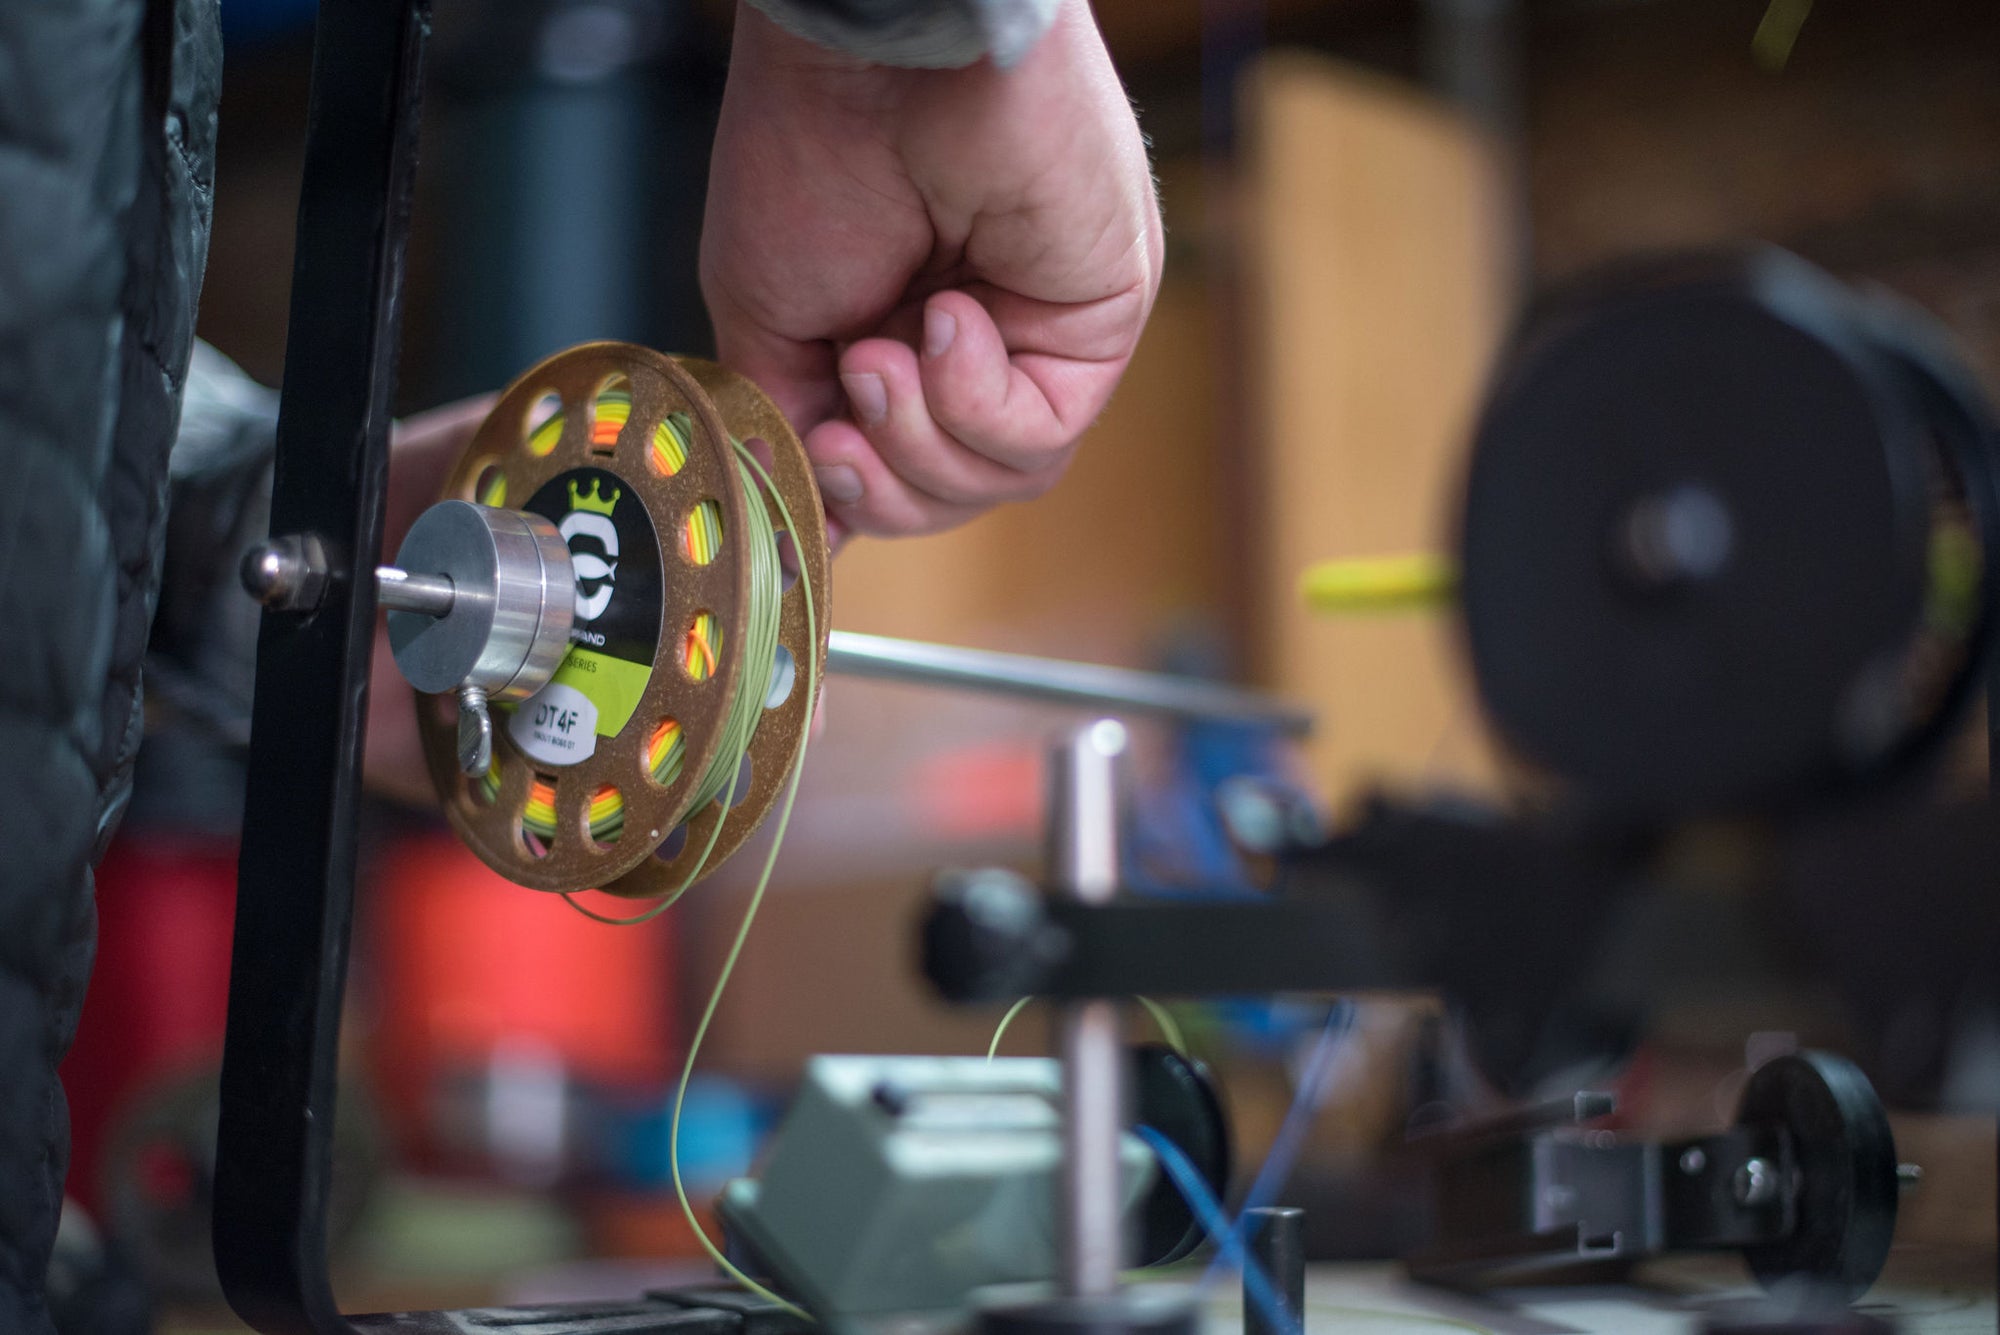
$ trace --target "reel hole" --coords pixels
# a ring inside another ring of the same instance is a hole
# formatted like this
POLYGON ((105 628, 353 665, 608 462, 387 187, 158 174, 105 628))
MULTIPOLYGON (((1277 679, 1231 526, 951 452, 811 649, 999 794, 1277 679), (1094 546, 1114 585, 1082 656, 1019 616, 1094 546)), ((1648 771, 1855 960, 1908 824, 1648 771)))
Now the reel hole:
POLYGON ((662 862, 672 862, 685 848, 688 841, 688 826, 684 823, 675 827, 653 851, 651 856, 662 862))
POLYGON ((730 809, 741 807, 751 796, 754 780, 754 769, 752 756, 746 752, 741 760, 734 783, 733 791, 725 788, 720 800, 725 798, 730 809))
POLYGON ((675 718, 665 717, 658 721, 649 737, 645 755, 645 774, 651 782, 661 787, 671 786, 679 777, 684 762, 685 742, 683 730, 675 718))
POLYGON ((556 791, 554 777, 537 772, 532 778, 528 795, 518 821, 518 830, 522 846, 530 856, 538 860, 547 857, 556 839, 556 791))
POLYGON ((778 529, 775 534, 781 572, 781 593, 789 594, 798 583, 802 567, 798 549, 790 530, 778 529))
POLYGON ((788 699, 795 684, 796 672, 796 662, 790 650, 781 643, 776 649, 771 677, 764 703, 765 710, 777 709, 788 699))
POLYGON ((694 614, 683 637, 682 654, 683 667, 690 679, 698 682, 710 679, 717 670, 722 649, 722 632, 717 618, 707 609, 694 614))
POLYGON ((618 373, 602 382, 592 400, 589 448, 592 453, 607 456, 615 453, 619 436, 630 417, 632 406, 631 386, 627 376, 618 373))
POLYGON ((497 750, 486 773, 477 779, 466 778, 465 783, 474 800, 481 805, 492 806, 497 802, 501 787, 501 770, 499 757, 497 750))
POLYGON ((587 814, 587 832, 593 844, 600 850, 607 850, 616 845, 622 835, 624 822, 624 804, 621 791, 614 785, 606 784, 599 787, 593 795, 587 814))
POLYGON ((720 552, 723 536, 723 527, 719 506, 716 501, 709 499, 701 502, 690 510, 683 524, 682 541, 683 554, 693 565, 706 566, 712 563, 720 552))
POLYGON ((524 442, 529 453, 536 457, 545 457, 553 452, 560 440, 563 422, 561 398, 552 391, 546 391, 530 404, 524 423, 524 442))
POLYGON ((505 506, 507 491, 507 481, 506 474, 497 461, 489 460, 475 472, 470 498, 478 504, 491 507, 505 506))
POLYGON ((681 471, 687 463, 692 426, 691 421, 683 411, 670 414, 654 427, 648 456, 655 470, 663 477, 673 477, 681 471))

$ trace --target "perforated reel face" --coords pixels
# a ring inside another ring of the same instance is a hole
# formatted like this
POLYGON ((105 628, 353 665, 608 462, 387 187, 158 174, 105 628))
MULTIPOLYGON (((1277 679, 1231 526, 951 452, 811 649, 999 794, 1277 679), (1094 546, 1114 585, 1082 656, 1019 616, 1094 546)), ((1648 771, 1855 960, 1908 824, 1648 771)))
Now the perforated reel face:
POLYGON ((563 351, 530 370, 505 392, 448 479, 445 496, 534 511, 554 522, 569 544, 578 588, 570 650, 552 681, 531 699, 497 713, 493 768, 482 779, 463 776, 456 762, 455 709, 448 697, 419 697, 419 726, 434 783, 455 830, 489 867, 520 884, 543 890, 601 889, 632 897, 661 896, 681 886, 703 858, 712 870, 751 834, 782 792, 812 710, 825 649, 828 554, 819 498, 802 447, 777 409, 748 381, 710 363, 676 359, 633 345, 598 342, 563 351), (746 682, 744 660, 751 588, 748 510, 763 504, 793 572, 780 599, 778 665, 770 681, 746 682), (724 722, 738 690, 754 690, 766 700, 733 797, 690 812, 692 797, 722 748, 724 722), (732 433, 762 457, 797 529, 789 534, 777 504, 745 487, 730 441, 732 433), (813 592, 819 633, 809 635, 802 585, 813 592))

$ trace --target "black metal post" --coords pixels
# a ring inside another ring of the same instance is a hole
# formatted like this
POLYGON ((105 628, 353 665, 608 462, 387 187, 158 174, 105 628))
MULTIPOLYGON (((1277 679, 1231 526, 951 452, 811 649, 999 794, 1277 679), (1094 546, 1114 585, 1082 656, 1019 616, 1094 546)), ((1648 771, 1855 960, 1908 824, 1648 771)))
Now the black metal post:
POLYGON ((381 543, 392 398, 399 350, 404 259, 416 162, 422 54, 429 27, 429 0, 320 0, 316 31, 272 511, 273 533, 318 535, 332 576, 317 608, 304 612, 266 612, 260 634, 219 1131, 214 1230, 217 1269, 230 1304, 245 1321, 268 1335, 332 1335, 352 1329, 334 1304, 327 1273, 325 1235, 339 1028, 351 921, 365 712, 375 607, 372 572, 381 543))
POLYGON ((1249 1212, 1251 1222, 1247 1238, 1250 1261, 1266 1276, 1281 1312, 1266 1313, 1250 1296, 1246 1272, 1244 1323, 1245 1335, 1303 1335, 1305 1272, 1304 1210, 1297 1207, 1258 1207, 1249 1212), (1283 1325, 1273 1325, 1273 1317, 1282 1317, 1283 1325))

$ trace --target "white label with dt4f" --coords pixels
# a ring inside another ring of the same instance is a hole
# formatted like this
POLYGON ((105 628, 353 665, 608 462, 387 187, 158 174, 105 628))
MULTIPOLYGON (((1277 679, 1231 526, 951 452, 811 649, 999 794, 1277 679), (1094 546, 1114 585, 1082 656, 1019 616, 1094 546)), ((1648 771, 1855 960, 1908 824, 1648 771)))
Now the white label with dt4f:
POLYGON ((555 765, 575 764, 593 755, 597 738, 597 705, 575 687, 552 681, 516 708, 509 724, 509 734, 522 752, 534 760, 555 765))

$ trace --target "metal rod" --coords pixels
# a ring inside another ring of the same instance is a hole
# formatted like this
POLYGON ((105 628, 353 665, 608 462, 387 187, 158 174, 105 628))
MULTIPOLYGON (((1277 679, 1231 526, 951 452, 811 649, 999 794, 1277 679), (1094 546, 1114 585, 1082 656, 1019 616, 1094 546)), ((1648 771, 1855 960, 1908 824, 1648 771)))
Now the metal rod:
MULTIPOLYGON (((1063 1085, 1063 1144, 1059 1204, 1062 1285, 1069 1297, 1105 1297, 1116 1293, 1127 1250, 1119 1168, 1124 1125, 1124 1072, 1118 1001, 1087 1001, 1063 1007, 1057 1021, 1063 1085)), ((1074 731, 1054 748, 1049 767, 1050 874, 1054 885, 1084 903, 1103 903, 1114 896, 1118 880, 1118 805, 1120 765, 1128 742, 1123 726, 1105 718, 1074 731)))
POLYGON ((379 605, 385 609, 410 612, 436 618, 444 617, 451 611, 456 599, 455 585, 448 576, 411 574, 395 566, 381 565, 376 568, 377 598, 379 605))
POLYGON ((1309 709, 1249 690, 1191 678, 1068 661, 912 641, 852 632, 833 631, 829 637, 828 670, 845 675, 979 690, 1028 698, 1142 713, 1260 725, 1292 736, 1311 732, 1314 720, 1309 709))
POLYGON ((1305 1269, 1304 1234, 1304 1211, 1297 1207, 1260 1207, 1249 1210, 1248 1247, 1250 1262, 1267 1277, 1281 1313, 1268 1313, 1250 1296, 1247 1267, 1245 1280, 1244 1335, 1302 1335, 1305 1269), (1273 1316, 1282 1317, 1283 1325, 1273 1325, 1273 1316))

